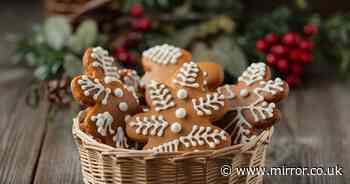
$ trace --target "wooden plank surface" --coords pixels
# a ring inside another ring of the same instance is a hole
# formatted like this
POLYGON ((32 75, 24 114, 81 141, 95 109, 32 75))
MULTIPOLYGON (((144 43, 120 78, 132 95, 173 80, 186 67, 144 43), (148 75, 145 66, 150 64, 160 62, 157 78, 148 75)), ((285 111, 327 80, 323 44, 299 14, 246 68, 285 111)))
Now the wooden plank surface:
POLYGON ((19 183, 28 184, 32 182, 37 161, 39 156, 45 130, 46 122, 46 118, 48 103, 44 101, 36 108, 33 108, 26 105, 25 100, 26 93, 24 92, 28 84, 28 80, 24 80, 29 77, 26 74, 22 79, 17 81, 11 88, 7 86, 2 86, 0 90, 1 95, 0 112, 1 110, 0 129, 0 183, 12 183, 16 184, 19 183))
POLYGON ((62 109, 55 113, 54 114, 53 119, 47 122, 47 126, 48 126, 42 150, 37 169, 34 183, 39 184, 43 184, 47 183, 54 184, 70 183, 75 184, 82 183, 82 180, 80 168, 79 154, 76 146, 73 140, 72 133, 72 123, 73 113, 69 111, 70 109, 62 109))
POLYGON ((272 144, 269 150, 268 161, 270 167, 279 167, 283 166, 292 167, 322 167, 326 168, 338 165, 343 167, 343 176, 274 176, 266 177, 267 183, 275 184, 284 183, 292 183, 305 184, 314 183, 320 184, 347 183, 349 180, 349 148, 346 146, 350 140, 350 136, 348 134, 350 117, 347 112, 350 107, 350 98, 345 95, 349 93, 349 88, 343 83, 337 83, 334 81, 315 81, 315 84, 322 84, 320 85, 313 85, 301 90, 294 91, 286 103, 284 103, 284 118, 282 122, 276 129, 272 144))

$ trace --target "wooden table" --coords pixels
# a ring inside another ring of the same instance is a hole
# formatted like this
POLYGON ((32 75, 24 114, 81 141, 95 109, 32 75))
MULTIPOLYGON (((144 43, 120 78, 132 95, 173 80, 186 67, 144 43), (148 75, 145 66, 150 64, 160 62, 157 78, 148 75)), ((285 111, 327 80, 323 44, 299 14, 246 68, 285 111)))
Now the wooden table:
MULTIPOLYGON (((76 184, 82 182, 77 150, 72 138, 71 129, 72 124, 71 119, 73 114, 67 109, 62 109, 53 113, 49 114, 53 109, 47 102, 43 101, 35 108, 27 106, 24 99, 28 93, 30 85, 33 79, 29 70, 19 66, 12 65, 9 60, 14 45, 11 34, 21 32, 29 29, 34 21, 40 21, 40 7, 33 3, 21 4, 16 3, 8 4, 0 6, 0 31, 1 35, 0 40, 0 132, 0 184, 22 184, 36 183, 40 184, 71 183, 76 184)), ((325 167, 338 165, 343 167, 344 176, 271 176, 265 178, 265 183, 276 184, 304 184, 308 183, 317 184, 341 184, 350 182, 350 114, 350 87, 349 83, 329 79, 327 75, 314 75, 312 84, 292 92, 290 97, 283 105, 284 117, 276 129, 267 157, 267 166, 272 167, 280 167, 284 165, 291 167, 308 167, 321 166, 325 167)))

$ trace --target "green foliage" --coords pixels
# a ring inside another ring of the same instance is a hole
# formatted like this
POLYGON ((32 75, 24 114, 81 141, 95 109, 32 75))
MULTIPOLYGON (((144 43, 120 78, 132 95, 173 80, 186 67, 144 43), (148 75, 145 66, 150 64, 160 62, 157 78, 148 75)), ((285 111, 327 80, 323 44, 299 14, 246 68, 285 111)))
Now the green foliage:
POLYGON ((70 37, 72 32, 72 28, 69 22, 66 18, 58 16, 56 17, 51 17, 45 20, 43 27, 44 35, 45 40, 50 47, 56 50, 61 50, 65 45, 70 37))
POLYGON ((227 36, 222 36, 217 39, 213 43, 212 47, 208 47, 203 44, 201 44, 194 48, 193 52, 193 56, 194 60, 199 61, 209 61, 213 62, 218 63, 223 66, 223 67, 228 74, 232 76, 238 76, 244 71, 247 66, 247 62, 244 54, 239 47, 231 37, 226 35, 227 36))
POLYGON ((88 47, 94 46, 99 39, 99 37, 96 23, 90 20, 85 21, 78 27, 76 32, 72 33, 72 28, 69 22, 63 17, 51 17, 46 20, 42 26, 36 26, 30 36, 26 37, 18 42, 16 51, 16 55, 19 61, 23 61, 34 68, 34 74, 37 79, 44 80, 54 79, 58 78, 65 72, 70 76, 76 75, 81 69, 81 59, 84 49, 88 47))
POLYGON ((323 60, 321 61, 326 61, 337 64, 339 68, 342 75, 344 75, 350 72, 350 15, 336 15, 331 17, 323 22, 320 27, 320 31, 316 46, 317 46, 316 50, 318 51, 318 59, 323 60))
POLYGON ((69 41, 69 45, 68 45, 71 50, 78 54, 83 52, 85 48, 86 48, 95 44, 93 43, 96 43, 98 35, 98 30, 97 25, 94 21, 90 20, 86 20, 78 27, 76 33, 73 35, 71 37, 69 41))

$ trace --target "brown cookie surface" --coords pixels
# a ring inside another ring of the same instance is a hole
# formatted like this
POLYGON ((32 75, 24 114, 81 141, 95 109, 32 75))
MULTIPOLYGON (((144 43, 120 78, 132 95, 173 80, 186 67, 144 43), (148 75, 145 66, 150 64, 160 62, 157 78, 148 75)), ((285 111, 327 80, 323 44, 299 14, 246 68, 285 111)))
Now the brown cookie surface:
POLYGON ((123 83, 118 69, 112 57, 109 56, 107 51, 104 50, 100 47, 91 49, 87 49, 84 55, 83 61, 84 67, 84 74, 76 77, 72 80, 71 85, 72 93, 74 98, 83 105, 88 106, 85 115, 85 117, 81 125, 82 130, 101 142, 116 147, 127 147, 126 140, 126 135, 124 131, 125 125, 125 117, 134 114, 139 111, 138 100, 134 89, 123 83))
POLYGON ((226 107, 229 114, 226 118, 218 122, 218 125, 228 131, 232 135, 234 144, 243 143, 248 142, 250 137, 254 134, 254 129, 264 129, 272 126, 281 119, 281 114, 276 104, 278 102, 284 99, 288 96, 289 89, 287 83, 278 78, 271 80, 271 73, 269 67, 264 63, 253 63, 243 73, 238 80, 238 84, 234 85, 226 85, 218 88, 218 92, 224 95, 227 105, 226 107))
MULTIPOLYGON (((147 143, 144 149, 151 149, 160 152, 216 149, 230 145, 231 139, 229 135, 223 130, 213 125, 212 122, 223 116, 225 108, 224 95, 209 90, 205 81, 205 76, 198 64, 191 62, 189 53, 185 51, 185 57, 178 56, 180 60, 182 59, 188 62, 178 61, 172 61, 172 63, 182 63, 173 65, 171 69, 177 68, 170 77, 153 77, 146 85, 146 101, 150 109, 146 112, 137 114, 128 119, 126 128, 128 136, 132 139, 140 142, 147 143)), ((169 75, 166 67, 162 70, 162 76, 169 75)))

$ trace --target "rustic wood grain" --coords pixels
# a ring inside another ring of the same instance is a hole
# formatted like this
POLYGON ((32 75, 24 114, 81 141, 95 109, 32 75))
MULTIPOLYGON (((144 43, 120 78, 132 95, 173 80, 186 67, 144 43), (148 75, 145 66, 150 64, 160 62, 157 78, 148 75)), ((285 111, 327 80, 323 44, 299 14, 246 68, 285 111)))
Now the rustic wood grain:
POLYGON ((48 107, 46 102, 40 103, 38 107, 34 109, 26 105, 25 100, 26 93, 22 91, 28 86, 28 80, 24 79, 18 81, 12 87, 4 86, 0 89, 1 96, 0 111, 1 116, 0 123, 0 183, 15 183, 13 184, 21 183, 28 184, 32 182, 37 161, 39 156, 46 123, 46 112, 48 107))
MULTIPOLYGON (((350 91, 344 84, 339 84, 329 81, 316 81, 313 85, 306 88, 295 91, 284 105, 284 112, 285 116, 283 124, 276 129, 276 134, 273 138, 273 143, 268 151, 270 151, 268 159, 270 162, 269 166, 280 167, 284 165, 290 167, 329 167, 339 165, 344 167, 343 171, 346 176, 346 169, 349 165, 349 148, 346 146, 350 140, 350 136, 346 134, 350 127, 345 122, 349 122, 349 116, 347 110, 350 108, 349 97, 344 96, 350 91), (342 99, 339 95, 343 95, 342 99)), ((345 183, 349 180, 344 176, 271 176, 266 178, 267 183, 275 184, 284 183, 313 184, 322 184, 345 183)))
POLYGON ((62 109, 54 114, 54 118, 50 121, 47 122, 47 127, 48 126, 44 142, 37 169, 34 183, 41 184, 47 183, 54 184, 70 183, 75 184, 82 183, 81 173, 80 168, 79 154, 76 146, 73 140, 72 133, 72 123, 73 113, 70 112, 69 109, 62 109))

